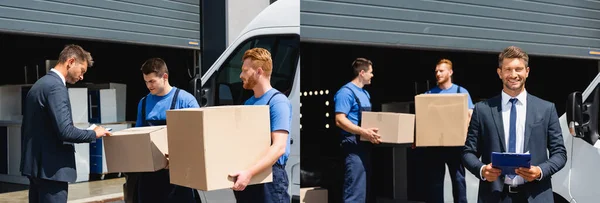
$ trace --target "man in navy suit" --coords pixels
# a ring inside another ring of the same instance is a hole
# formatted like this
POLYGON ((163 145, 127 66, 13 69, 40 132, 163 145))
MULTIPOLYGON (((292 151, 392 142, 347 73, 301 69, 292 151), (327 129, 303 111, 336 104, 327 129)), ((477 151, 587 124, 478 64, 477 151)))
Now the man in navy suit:
POLYGON ((563 143, 562 132, 554 104, 529 94, 524 87, 530 70, 528 66, 529 55, 518 47, 510 46, 499 54, 497 72, 503 83, 503 89, 500 95, 476 104, 471 119, 463 155, 463 161, 466 168, 473 174, 481 180, 479 185, 478 202, 538 202, 543 203, 554 202, 551 181, 551 176, 563 168, 567 160, 566 151, 563 143), (499 169, 493 167, 491 163, 491 152, 531 153, 531 167, 515 169, 516 175, 503 175, 499 169))
POLYGON ((68 45, 60 53, 58 63, 49 73, 38 80, 30 89, 25 100, 21 132, 22 138, 22 149, 20 170, 23 175, 28 177, 30 182, 29 191, 29 202, 35 203, 40 202, 67 202, 68 183, 76 181, 75 156, 74 143, 80 143, 91 142, 111 133, 101 127, 97 127, 93 130, 80 130, 73 125, 71 107, 66 82, 73 84, 82 79, 88 67, 93 66, 91 54, 76 45, 68 45))

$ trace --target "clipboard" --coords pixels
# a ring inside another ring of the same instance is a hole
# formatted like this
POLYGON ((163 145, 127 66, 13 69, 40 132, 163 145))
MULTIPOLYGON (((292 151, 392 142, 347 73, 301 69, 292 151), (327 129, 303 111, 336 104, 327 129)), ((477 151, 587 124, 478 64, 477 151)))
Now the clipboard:
POLYGON ((517 175, 514 170, 520 167, 525 168, 530 168, 531 154, 513 153, 508 153, 492 152, 491 161, 492 159, 492 167, 502 170, 502 175, 517 175))

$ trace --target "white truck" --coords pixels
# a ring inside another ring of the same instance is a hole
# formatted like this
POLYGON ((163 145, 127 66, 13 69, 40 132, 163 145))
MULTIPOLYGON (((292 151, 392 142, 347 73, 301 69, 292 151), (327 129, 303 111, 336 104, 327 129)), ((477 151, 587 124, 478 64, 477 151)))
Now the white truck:
MULTIPOLYGON (((600 143, 598 143, 598 118, 600 98, 600 73, 595 78, 583 92, 575 92, 569 95, 567 102, 567 110, 565 114, 560 117, 560 122, 563 133, 563 137, 568 159, 564 168, 552 177, 553 191, 565 199, 562 201, 583 203, 592 202, 598 202, 597 197, 597 191, 600 178, 597 174, 600 167, 600 143)), ((555 199, 556 202, 560 202, 560 199, 555 199)))
MULTIPOLYGON (((300 55, 299 51, 300 41, 300 0, 278 0, 266 8, 249 23, 241 33, 201 77, 201 85, 192 80, 192 86, 201 86, 194 93, 201 95, 200 106, 208 106, 234 104, 242 104, 252 93, 242 88, 242 82, 239 77, 241 71, 242 57, 246 50, 256 47, 265 48, 271 52, 273 59, 273 69, 271 80, 272 86, 287 95, 291 102, 293 110, 293 116, 290 135, 292 143, 289 158, 285 167, 288 175, 289 185, 288 192, 293 199, 299 199, 300 177, 300 129, 299 125, 300 87, 300 55)), ((230 202, 234 200, 230 189, 206 192, 198 191, 203 202, 230 202)))

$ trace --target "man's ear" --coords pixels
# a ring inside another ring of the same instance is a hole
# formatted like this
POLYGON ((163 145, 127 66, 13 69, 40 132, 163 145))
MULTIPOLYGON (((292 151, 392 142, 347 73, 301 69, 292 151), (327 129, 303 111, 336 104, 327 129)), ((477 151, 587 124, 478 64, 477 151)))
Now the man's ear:
POLYGON ((163 79, 167 79, 167 81, 169 76, 168 73, 164 73, 162 77, 163 79))
POLYGON ((69 58, 69 60, 68 58, 66 62, 65 62, 67 66, 67 70, 71 68, 75 60, 75 58, 69 58))
POLYGON ((499 66, 497 69, 497 73, 500 79, 502 79, 501 73, 501 69, 499 66))

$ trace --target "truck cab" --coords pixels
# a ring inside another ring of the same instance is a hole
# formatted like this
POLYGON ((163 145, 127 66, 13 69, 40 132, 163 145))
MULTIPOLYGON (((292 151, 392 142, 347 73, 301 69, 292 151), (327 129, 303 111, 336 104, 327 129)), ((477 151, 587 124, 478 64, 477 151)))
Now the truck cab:
MULTIPOLYGON (((292 199, 299 198, 300 178, 300 128, 299 124, 300 88, 300 4, 299 0, 280 0, 270 5, 255 17, 245 28, 241 33, 200 78, 200 86, 194 80, 192 86, 201 87, 193 91, 198 97, 201 107, 225 105, 243 105, 245 101, 252 96, 252 91, 243 89, 241 80, 239 76, 241 72, 242 56, 246 50, 257 47, 265 48, 271 52, 273 61, 273 70, 271 78, 271 86, 288 96, 292 105, 293 115, 290 134, 291 138, 291 146, 289 158, 285 166, 289 182, 288 192, 292 199)), ((202 201, 234 201, 231 190, 219 190, 207 192, 199 191, 202 201)))
MULTIPOLYGON (((563 202, 597 202, 597 183, 600 182, 600 176, 596 174, 600 168, 600 146, 598 130, 598 118, 600 99, 600 75, 599 73, 583 92, 573 92, 568 96, 565 115, 560 117, 560 123, 562 128, 564 143, 567 150, 567 154, 568 158, 565 167, 552 177, 552 183, 554 192, 561 197, 563 202)), ((561 199, 555 197, 555 202, 561 202, 561 199)))

